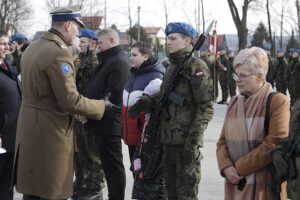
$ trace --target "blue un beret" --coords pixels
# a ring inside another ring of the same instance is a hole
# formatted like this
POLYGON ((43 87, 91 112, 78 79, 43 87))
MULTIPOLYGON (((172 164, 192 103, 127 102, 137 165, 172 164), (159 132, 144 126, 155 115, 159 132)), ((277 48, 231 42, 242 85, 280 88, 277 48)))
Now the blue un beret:
POLYGON ((300 50, 297 48, 293 48, 293 52, 292 50, 293 54, 295 52, 299 54, 300 56, 300 50))
POLYGON ((277 53, 281 53, 280 52, 284 53, 285 51, 285 50, 281 48, 277 50, 277 53))
POLYGON ((79 38, 82 37, 86 37, 94 40, 98 40, 97 37, 97 35, 95 31, 88 29, 81 29, 80 32, 79 38))
POLYGON ((27 37, 25 35, 21 34, 15 34, 11 36, 10 39, 12 41, 14 41, 22 39, 27 39, 27 37))
POLYGON ((172 33, 181 33, 183 34, 191 37, 194 38, 197 36, 197 33, 195 29, 190 25, 186 23, 182 22, 173 22, 168 24, 165 30, 165 33, 167 36, 172 33))

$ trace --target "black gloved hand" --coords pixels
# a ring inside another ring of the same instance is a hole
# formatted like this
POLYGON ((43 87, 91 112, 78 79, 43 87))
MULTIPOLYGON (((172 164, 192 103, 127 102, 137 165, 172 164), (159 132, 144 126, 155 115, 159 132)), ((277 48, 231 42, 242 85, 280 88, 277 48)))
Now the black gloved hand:
POLYGON ((128 113, 131 118, 134 118, 143 111, 145 112, 149 112, 149 108, 151 107, 152 103, 151 97, 148 95, 142 95, 144 96, 140 96, 136 103, 132 106, 129 108, 128 113))
POLYGON ((117 116, 121 116, 121 108, 118 106, 112 103, 108 100, 103 101, 105 102, 105 109, 104 116, 110 117, 111 118, 115 118, 117 116))

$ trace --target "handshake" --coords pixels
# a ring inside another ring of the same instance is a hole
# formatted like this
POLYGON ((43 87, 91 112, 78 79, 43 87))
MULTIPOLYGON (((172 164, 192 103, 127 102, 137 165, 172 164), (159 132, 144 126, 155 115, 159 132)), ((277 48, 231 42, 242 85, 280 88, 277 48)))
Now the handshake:
MULTIPOLYGON (((104 99, 105 105, 104 117, 105 116, 106 116, 113 119, 116 116, 120 116, 121 114, 121 108, 118 106, 112 103, 107 99, 105 101, 104 99)), ((84 124, 88 122, 88 119, 84 116, 79 115, 75 115, 75 119, 80 122, 82 123, 80 124, 84 124)))

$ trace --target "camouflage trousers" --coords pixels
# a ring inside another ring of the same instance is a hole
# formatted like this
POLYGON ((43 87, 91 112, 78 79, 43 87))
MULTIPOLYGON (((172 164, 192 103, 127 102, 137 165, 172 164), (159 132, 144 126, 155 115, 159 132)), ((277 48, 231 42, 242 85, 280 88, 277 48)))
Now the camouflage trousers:
POLYGON ((229 94, 228 95, 229 90, 228 85, 227 75, 225 71, 225 73, 223 72, 220 73, 219 71, 219 82, 221 87, 222 93, 222 101, 227 101, 228 96, 229 94))
POLYGON ((75 130, 76 137, 76 141, 78 149, 79 166, 75 167, 75 171, 78 170, 82 170, 83 174, 83 183, 84 187, 92 191, 99 191, 105 183, 105 177, 101 162, 100 157, 97 146, 95 142, 95 134, 86 130, 83 125, 79 124, 80 123, 75 123, 74 132, 75 130))
POLYGON ((165 145, 164 143, 162 152, 163 152, 162 158, 163 170, 168 198, 168 200, 197 200, 198 190, 201 177, 201 162, 202 156, 200 150, 193 152, 187 151, 183 149, 183 147, 176 145, 165 145))

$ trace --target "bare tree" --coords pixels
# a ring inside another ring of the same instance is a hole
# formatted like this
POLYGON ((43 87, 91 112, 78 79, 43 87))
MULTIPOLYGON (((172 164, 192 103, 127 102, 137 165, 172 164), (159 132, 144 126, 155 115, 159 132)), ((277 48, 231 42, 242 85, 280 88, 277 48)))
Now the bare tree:
POLYGON ((271 54, 273 57, 275 53, 275 49, 272 35, 271 22, 270 9, 269 4, 269 0, 267 0, 266 7, 267 11, 268 23, 268 29, 269 39, 268 37, 270 44, 271 42, 271 54))
POLYGON ((247 44, 247 37, 248 33, 247 24, 247 16, 249 5, 253 0, 244 0, 244 3, 242 7, 242 18, 241 18, 235 3, 233 0, 227 0, 231 13, 231 14, 237 30, 239 42, 238 46, 239 48, 239 50, 246 48, 247 44))
POLYGON ((24 21, 30 18, 30 6, 26 0, 3 0, 1 1, 0 2, 0 28, 4 30, 4 31, 8 31, 10 30, 13 32, 18 32, 18 29, 22 26, 24 21))
POLYGON ((202 12, 202 18, 203 30, 203 34, 205 31, 205 21, 204 8, 203 0, 200 0, 201 4, 202 12))
POLYGON ((298 30, 298 36, 300 39, 300 7, 299 0, 296 0, 296 4, 297 14, 297 25, 298 27, 297 26, 298 30))

